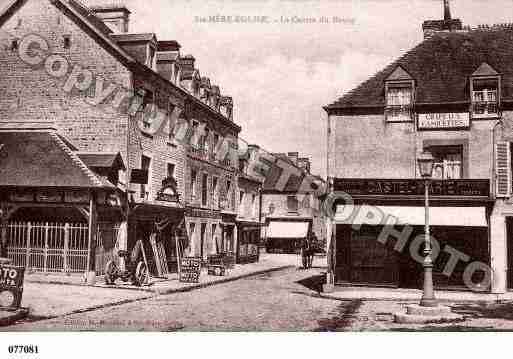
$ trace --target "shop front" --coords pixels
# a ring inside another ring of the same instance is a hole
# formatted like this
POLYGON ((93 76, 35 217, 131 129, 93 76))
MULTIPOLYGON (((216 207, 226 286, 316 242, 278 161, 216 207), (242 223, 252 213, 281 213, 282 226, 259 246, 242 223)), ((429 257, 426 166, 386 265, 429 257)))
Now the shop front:
POLYGON ((271 219, 267 218, 266 235, 266 251, 269 253, 299 253, 303 243, 311 236, 311 219, 299 218, 295 219, 289 218, 277 218, 271 219))
MULTIPOLYGON (((410 288, 422 288, 422 283, 425 210, 423 199, 423 182, 415 180, 335 180, 335 188, 351 196, 345 198, 345 204, 337 203, 334 221, 335 254, 334 267, 335 280, 337 284, 379 286, 410 288)), ((429 211, 431 235, 434 246, 434 282, 436 287, 447 289, 464 289, 466 285, 464 275, 468 263, 477 262, 490 266, 490 235, 489 226, 493 203, 489 197, 488 180, 459 180, 434 183, 429 211)), ((485 273, 477 271, 472 275, 472 283, 483 283, 485 273)))
POLYGON ((251 263, 255 263, 259 261, 259 247, 261 240, 261 227, 259 223, 251 222, 237 221, 238 233, 238 242, 236 254, 236 263, 241 264, 251 263))
POLYGON ((94 165, 81 157, 74 147, 66 141, 52 129, 38 130, 8 130, 0 131, 0 142, 2 146, 2 156, 0 160, 0 200, 1 256, 9 258, 14 265, 25 267, 29 271, 49 273, 75 273, 94 272, 103 254, 103 240, 107 232, 112 233, 124 215, 122 205, 125 201, 124 193, 117 187, 117 174, 125 168, 119 154, 96 154, 103 164, 94 165))

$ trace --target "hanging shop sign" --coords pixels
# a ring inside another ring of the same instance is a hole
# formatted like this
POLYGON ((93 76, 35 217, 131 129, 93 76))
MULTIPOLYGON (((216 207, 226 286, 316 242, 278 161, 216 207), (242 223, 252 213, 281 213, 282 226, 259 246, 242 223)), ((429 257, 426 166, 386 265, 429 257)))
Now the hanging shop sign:
POLYGON ((175 179, 171 177, 168 177, 162 181, 162 187, 157 194, 156 199, 157 201, 170 202, 176 203, 179 202, 179 196, 177 192, 177 183, 175 179))
POLYGON ((470 125, 470 116, 468 111, 463 113, 422 113, 418 114, 418 130, 432 130, 469 129, 470 125))
POLYGON ((201 258, 197 257, 186 257, 181 259, 180 264, 180 282, 187 283, 199 283, 200 276, 201 272, 201 258))
POLYGON ((26 268, 7 265, 0 265, 0 309, 20 309, 22 298, 25 269, 26 268))

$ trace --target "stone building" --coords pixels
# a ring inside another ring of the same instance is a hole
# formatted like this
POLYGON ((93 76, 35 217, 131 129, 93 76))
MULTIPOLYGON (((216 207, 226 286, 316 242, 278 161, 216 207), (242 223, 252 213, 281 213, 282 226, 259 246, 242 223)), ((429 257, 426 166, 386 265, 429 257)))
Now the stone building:
POLYGON ((333 224, 333 239, 330 244, 332 281, 339 284, 381 285, 420 288, 422 265, 415 258, 415 238, 424 233, 424 184, 418 171, 417 160, 422 152, 429 151, 435 159, 430 206, 432 234, 440 247, 440 253, 436 255, 434 274, 435 285, 440 288, 466 288, 503 293, 512 286, 513 243, 511 193, 511 157, 510 142, 512 138, 513 100, 512 84, 513 26, 506 24, 473 28, 463 27, 461 20, 451 18, 449 1, 444 1, 444 19, 427 21, 423 23, 424 40, 401 57, 325 108, 328 115, 330 137, 329 156, 333 190, 348 193, 354 203, 338 204, 333 224))
MULTIPOLYGON (((148 253, 165 250, 169 267, 176 266, 177 243, 172 232, 178 225, 189 230, 190 241, 177 246, 184 255, 206 256, 224 248, 223 239, 235 246, 236 194, 238 190, 238 159, 236 147, 240 127, 233 122, 233 102, 230 97, 222 96, 218 86, 210 86, 209 79, 200 77, 193 56, 181 56, 179 43, 174 40, 162 41, 154 34, 130 33, 130 10, 121 5, 90 7, 77 0, 28 0, 12 2, 0 16, 0 62, 4 70, 0 75, 0 85, 4 95, 0 100, 0 129, 9 133, 50 132, 62 140, 80 169, 99 178, 101 185, 117 196, 109 211, 83 211, 84 205, 101 206, 98 195, 82 197, 83 202, 74 202, 64 222, 61 213, 48 211, 48 207, 68 207, 64 189, 42 201, 38 201, 40 190, 53 192, 55 188, 34 188, 35 184, 26 187, 0 181, 2 188, 2 208, 15 208, 2 211, 2 237, 5 242, 13 230, 13 221, 28 223, 45 221, 64 226, 69 222, 88 223, 88 242, 85 249, 91 258, 88 270, 100 272, 115 243, 122 248, 130 248, 141 238, 148 253), (214 156, 214 151, 224 146, 233 150, 221 151, 222 157, 214 156), (19 205, 26 191, 32 199, 19 205), (156 248, 153 235, 163 248, 156 248)), ((59 255, 66 257, 65 249, 59 243, 59 255)), ((58 264, 52 271, 66 270, 58 264)))
MULTIPOLYGON (((325 223, 321 208, 321 200, 313 191, 304 193, 300 189, 300 177, 291 176, 283 189, 276 188, 272 181, 273 174, 263 183, 262 201, 263 222, 265 226, 265 241, 267 250, 271 252, 297 252, 302 240, 308 238, 313 240, 319 251, 324 250, 325 246, 325 223)), ((272 156, 285 161, 296 167, 305 175, 310 175, 311 163, 309 158, 299 157, 299 152, 290 152, 288 153, 273 153, 272 156)), ((317 178, 321 183, 323 179, 317 178)))

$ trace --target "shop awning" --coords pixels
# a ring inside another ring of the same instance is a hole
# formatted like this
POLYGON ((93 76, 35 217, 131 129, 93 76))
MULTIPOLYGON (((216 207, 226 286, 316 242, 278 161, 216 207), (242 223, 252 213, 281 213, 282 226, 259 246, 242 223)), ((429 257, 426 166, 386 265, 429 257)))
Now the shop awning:
MULTIPOLYGON (((420 225, 424 225, 425 221, 425 211, 424 207, 399 206, 356 206, 344 205, 346 206, 338 206, 335 216, 336 223, 351 224, 364 224, 380 222, 376 217, 383 216, 381 223, 384 223, 387 216, 391 216, 397 218, 398 224, 420 225)), ((429 214, 430 225, 437 226, 453 226, 476 227, 487 227, 486 212, 485 207, 430 207, 429 214)))
POLYGON ((271 221, 268 226, 266 234, 266 238, 287 238, 291 239, 298 238, 306 238, 307 234, 308 234, 309 224, 308 222, 301 222, 279 221, 271 221))

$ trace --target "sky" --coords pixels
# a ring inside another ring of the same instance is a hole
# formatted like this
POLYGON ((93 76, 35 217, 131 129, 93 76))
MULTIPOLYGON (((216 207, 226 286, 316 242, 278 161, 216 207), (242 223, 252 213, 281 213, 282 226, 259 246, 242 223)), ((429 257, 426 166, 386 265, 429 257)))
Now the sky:
MULTIPOLYGON (((182 54, 193 54, 201 76, 206 76, 220 86, 223 95, 232 96, 234 100, 234 119, 242 128, 241 137, 250 143, 254 143, 271 152, 297 152, 312 159, 312 173, 326 175, 326 114, 322 107, 334 101, 411 48, 422 41, 422 21, 443 18, 443 0, 125 0, 116 2, 125 4, 131 11, 130 32, 154 32, 159 40, 177 40, 182 46, 182 54), (198 17, 223 16, 268 16, 268 23, 241 23, 199 22, 198 17), (296 22, 301 18, 315 18, 316 24, 310 21, 296 22), (328 18, 329 23, 319 23, 321 16, 328 18), (333 22, 334 15, 343 21, 333 22)), ((450 0, 453 18, 460 18, 465 25, 471 25, 513 22, 513 0, 450 0)), ((112 0, 81 0, 87 4, 112 3, 112 0)), ((1 6, 8 0, 0 0, 1 6)))

